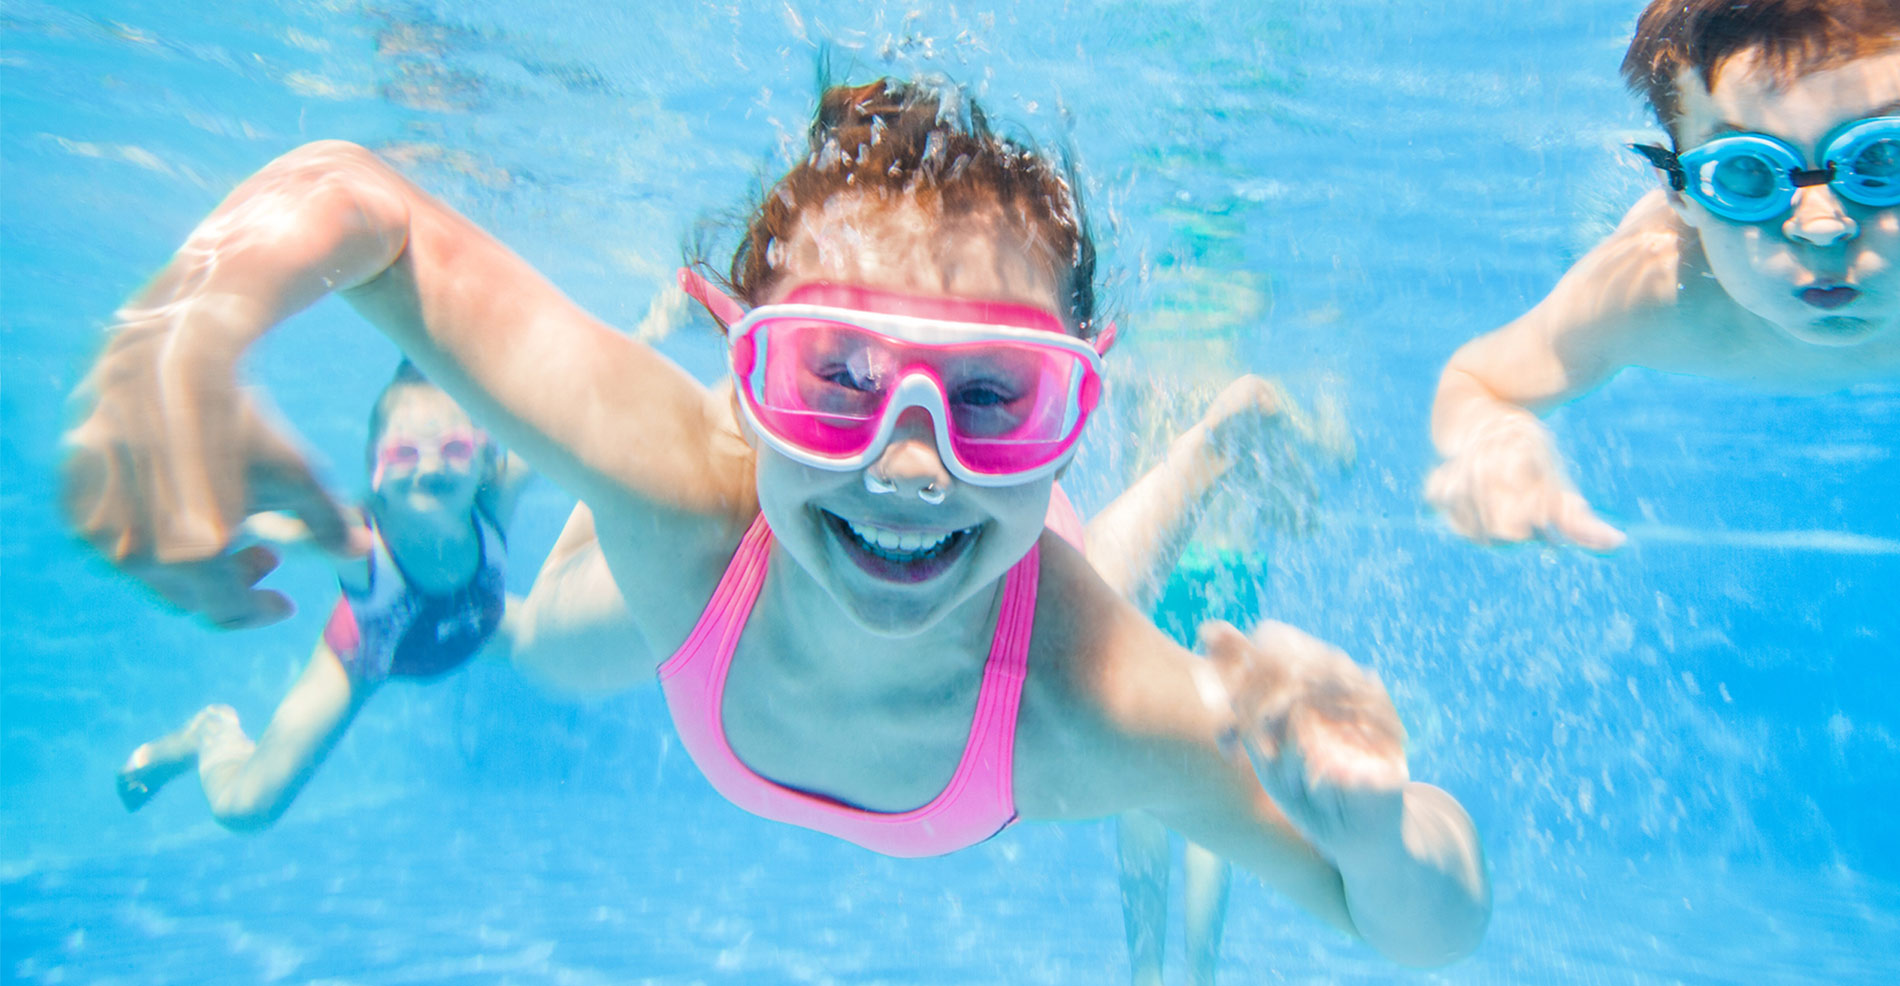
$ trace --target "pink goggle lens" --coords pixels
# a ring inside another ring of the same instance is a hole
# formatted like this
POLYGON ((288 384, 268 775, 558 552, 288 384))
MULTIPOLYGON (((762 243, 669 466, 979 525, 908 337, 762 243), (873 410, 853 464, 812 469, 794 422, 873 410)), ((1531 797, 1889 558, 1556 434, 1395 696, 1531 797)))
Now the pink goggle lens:
POLYGON ((813 317, 791 316, 760 320, 734 345, 734 368, 746 399, 762 425, 786 441, 825 457, 844 458, 864 453, 875 440, 897 385, 919 374, 934 384, 945 408, 952 453, 972 473, 1003 475, 1031 470, 1060 457, 1073 443, 1099 395, 1099 379, 1087 358, 1066 349, 1027 341, 987 340, 964 344, 928 345, 905 343, 850 324, 813 317))
POLYGON ((405 440, 396 440, 383 445, 378 451, 378 465, 386 469, 411 469, 419 466, 425 450, 432 447, 436 455, 446 464, 458 467, 469 465, 475 457, 478 447, 474 439, 468 436, 448 436, 432 444, 405 440))

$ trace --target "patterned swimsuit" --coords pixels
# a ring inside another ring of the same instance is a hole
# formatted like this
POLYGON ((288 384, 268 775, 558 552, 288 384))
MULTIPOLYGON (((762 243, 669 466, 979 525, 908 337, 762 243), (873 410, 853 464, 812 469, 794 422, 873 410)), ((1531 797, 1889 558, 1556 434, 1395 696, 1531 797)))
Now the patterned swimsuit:
POLYGON ((323 636, 354 682, 376 684, 390 677, 431 678, 455 669, 476 655, 500 625, 505 609, 505 542, 499 529, 478 509, 470 519, 479 533, 479 556, 474 576, 461 587, 445 595, 431 596, 412 588, 379 536, 369 560, 368 585, 359 588, 345 584, 323 636))

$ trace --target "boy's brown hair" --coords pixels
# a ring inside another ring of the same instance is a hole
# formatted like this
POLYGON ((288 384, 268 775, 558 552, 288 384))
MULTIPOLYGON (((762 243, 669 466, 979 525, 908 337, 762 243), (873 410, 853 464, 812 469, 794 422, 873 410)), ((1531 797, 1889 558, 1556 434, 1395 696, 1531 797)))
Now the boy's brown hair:
POLYGON ((1900 0, 1652 0, 1638 20, 1635 34, 1621 67, 1629 86, 1644 94, 1665 127, 1673 134, 1681 112, 1680 76, 1685 70, 1694 69, 1705 88, 1712 89, 1725 60, 1749 50, 1759 51, 1763 64, 1783 85, 1803 75, 1834 68, 1858 58, 1900 46, 1900 0))

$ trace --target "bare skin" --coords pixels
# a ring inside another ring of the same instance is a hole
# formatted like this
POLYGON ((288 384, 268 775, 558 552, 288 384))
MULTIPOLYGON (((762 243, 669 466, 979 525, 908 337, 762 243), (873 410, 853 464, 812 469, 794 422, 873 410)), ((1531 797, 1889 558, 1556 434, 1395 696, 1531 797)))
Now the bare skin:
MULTIPOLYGON (((1005 571, 1040 540, 1040 585, 1016 740, 1016 806, 1022 819, 1059 821, 1144 809, 1400 963, 1442 964, 1475 949, 1489 916, 1489 884, 1470 819, 1447 793, 1408 778, 1396 716, 1377 681, 1288 627, 1255 639, 1218 627, 1207 640, 1219 672, 1167 639, 1098 577, 1081 555, 1041 529, 1051 481, 982 489, 957 483, 939 460, 926 416, 908 414, 869 470, 900 495, 872 497, 860 473, 815 470, 748 443, 726 402, 654 351, 593 320, 492 238, 360 149, 331 142, 296 151, 247 182, 193 235, 220 261, 187 277, 168 272, 158 281, 191 296, 157 304, 167 342, 136 355, 107 350, 88 419, 74 431, 66 501, 79 529, 118 558, 184 566, 228 552, 230 530, 257 505, 243 482, 268 439, 196 418, 189 433, 155 426, 159 394, 194 407, 243 405, 231 373, 238 353, 278 321, 333 286, 492 432, 591 508, 603 557, 646 648, 627 651, 644 679, 686 638, 747 525, 763 511, 777 538, 759 600, 730 666, 723 715, 731 748, 748 767, 772 780, 876 811, 903 811, 930 800, 949 779, 962 752, 1005 571), (922 584, 891 582, 856 564, 830 516, 894 531, 974 531, 954 563, 922 584), (1226 756, 1218 738, 1237 733, 1250 757, 1226 756), (933 507, 913 495, 930 483, 948 496, 933 507), (157 522, 155 505, 191 523, 157 522), (202 491, 203 496, 160 498, 158 490, 202 491)), ((806 227, 788 240, 771 300, 804 283, 827 281, 898 292, 1014 302, 1066 315, 1054 261, 991 213, 942 224, 911 202, 845 197, 806 214, 806 227)), ((198 596, 244 613, 250 585, 202 566, 198 596)))
MULTIPOLYGON (((1301 428, 1282 414, 1289 402, 1276 384, 1248 375, 1225 387, 1200 421, 1174 440, 1166 457, 1101 512, 1088 524, 1086 557, 1107 583, 1142 612, 1151 611, 1169 574, 1215 494, 1227 485, 1250 486, 1251 451, 1271 429, 1301 428)), ((630 672, 626 654, 639 636, 600 553, 591 513, 583 503, 575 509, 524 603, 512 611, 498 643, 505 641, 517 666, 556 690, 589 697, 613 693, 645 682, 630 672)), ((1133 982, 1161 983, 1169 867, 1169 838, 1165 825, 1143 812, 1118 819, 1118 855, 1133 982)), ((1192 983, 1214 982, 1232 870, 1220 857, 1190 842, 1185 849, 1186 942, 1192 983)))
MULTIPOLYGON (((1286 398, 1276 386, 1251 375, 1225 387, 1203 418, 1174 441, 1167 458, 1089 521, 1087 558, 1106 582, 1141 612, 1152 612, 1167 578, 1216 492, 1227 482, 1246 488, 1259 478, 1235 470, 1254 461, 1246 453, 1265 427, 1285 427, 1286 398)), ((1117 853, 1132 983, 1136 986, 1158 986, 1162 982, 1170 860, 1167 828, 1151 815, 1134 811, 1117 820, 1117 853)), ((1184 939, 1191 984, 1209 986, 1215 981, 1231 879, 1231 866, 1214 853, 1189 840, 1184 848, 1184 939)))
MULTIPOLYGON (((1739 223, 1721 218, 1681 192, 1662 190, 1644 196, 1609 237, 1574 266, 1546 299, 1516 321, 1467 344, 1452 357, 1441 378, 1432 416, 1432 438, 1443 460, 1427 481, 1426 495, 1455 531, 1484 544, 1543 539, 1600 551, 1615 550, 1626 538, 1599 517, 1578 492, 1538 415, 1590 392, 1629 365, 1708 377, 1771 391, 1820 394, 1862 382, 1900 380, 1900 210, 1862 207, 1823 185, 1798 189, 1789 212, 1761 223, 1739 223), (1807 288, 1854 287, 1859 295, 1843 307, 1825 307, 1802 298, 1807 288)), ((1778 85, 1750 50, 1720 65, 1710 90, 1691 72, 1682 78, 1683 114, 1675 129, 1684 150, 1730 130, 1774 135, 1809 153, 1842 122, 1900 113, 1900 56, 1897 49, 1778 85)))
MULTIPOLYGON (((262 736, 254 742, 243 731, 237 712, 227 705, 206 706, 177 731, 136 747, 117 776, 118 795, 129 812, 139 810, 168 781, 195 768, 213 818, 233 831, 258 831, 276 823, 315 773, 376 686, 353 678, 328 642, 319 639, 301 676, 280 702, 262 736)), ((422 450, 415 466, 386 472, 369 502, 376 522, 368 536, 383 545, 415 589, 439 596, 468 583, 480 561, 480 535, 467 520, 477 508, 504 525, 528 473, 521 460, 511 456, 494 466, 446 461, 439 451, 439 438, 473 429, 467 417, 445 394, 429 386, 408 386, 394 400, 385 421, 383 440, 412 441, 422 450)), ((313 539, 302 521, 279 514, 258 514, 245 525, 248 535, 282 548, 313 539)), ((352 585, 368 584, 368 558, 341 558, 338 579, 352 585)))

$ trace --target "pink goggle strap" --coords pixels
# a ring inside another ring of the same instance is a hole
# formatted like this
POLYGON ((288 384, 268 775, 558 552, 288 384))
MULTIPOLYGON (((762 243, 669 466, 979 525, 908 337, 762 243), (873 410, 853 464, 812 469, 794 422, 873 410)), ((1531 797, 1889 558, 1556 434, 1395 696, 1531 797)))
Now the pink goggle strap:
MULTIPOLYGON (((745 310, 740 304, 691 267, 681 267, 678 272, 678 283, 682 290, 698 302, 729 329, 744 318, 745 310)), ((1117 340, 1119 328, 1112 319, 1091 343, 1099 356, 1106 356, 1117 340)))
POLYGON ((744 318, 745 312, 742 306, 695 270, 684 267, 678 271, 678 283, 682 290, 702 305, 728 329, 736 325, 744 318))

